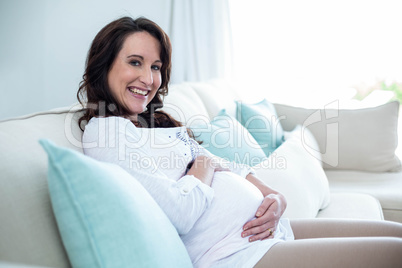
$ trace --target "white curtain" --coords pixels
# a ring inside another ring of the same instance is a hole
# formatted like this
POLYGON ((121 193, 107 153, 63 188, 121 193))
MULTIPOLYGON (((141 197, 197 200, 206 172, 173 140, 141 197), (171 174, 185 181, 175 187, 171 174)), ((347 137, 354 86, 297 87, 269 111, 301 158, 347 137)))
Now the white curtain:
POLYGON ((215 78, 223 78, 231 75, 232 45, 228 0, 172 0, 170 10, 170 24, 167 31, 171 39, 173 48, 172 58, 172 72, 171 83, 179 83, 185 81, 202 81, 215 78))

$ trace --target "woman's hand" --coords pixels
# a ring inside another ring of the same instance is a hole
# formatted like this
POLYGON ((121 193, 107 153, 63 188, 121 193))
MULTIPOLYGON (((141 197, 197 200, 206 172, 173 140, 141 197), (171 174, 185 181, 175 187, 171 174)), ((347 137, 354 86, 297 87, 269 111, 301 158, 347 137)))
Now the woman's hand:
POLYGON ((265 197, 261 205, 257 210, 256 214, 256 218, 246 223, 243 228, 242 237, 250 236, 249 239, 250 242, 266 239, 274 237, 274 233, 277 227, 280 218, 282 214, 281 209, 281 203, 279 195, 275 194, 270 194, 265 197))
POLYGON ((285 197, 280 193, 274 190, 269 187, 264 183, 253 175, 249 174, 246 178, 260 190, 265 197, 261 204, 258 208, 255 214, 256 218, 246 223, 243 227, 242 237, 246 237, 250 236, 249 239, 250 242, 271 238, 273 238, 280 218, 285 210, 287 205, 285 197))
POLYGON ((203 182, 204 183, 210 186, 211 186, 213 177, 215 172, 218 171, 230 171, 230 169, 228 168, 223 164, 216 158, 212 158, 207 156, 201 155, 196 158, 193 163, 191 167, 187 173, 187 175, 192 175, 203 182))

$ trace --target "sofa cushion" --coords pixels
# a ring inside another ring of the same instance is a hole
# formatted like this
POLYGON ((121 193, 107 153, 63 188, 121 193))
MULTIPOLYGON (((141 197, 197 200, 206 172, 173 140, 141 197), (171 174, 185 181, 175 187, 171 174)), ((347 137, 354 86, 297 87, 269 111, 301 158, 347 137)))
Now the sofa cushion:
POLYGON ((278 104, 275 105, 279 117, 285 117, 281 121, 283 128, 286 130, 292 129, 295 125, 300 124, 309 129, 317 139, 322 157, 323 164, 325 169, 373 171, 374 172, 397 171, 401 168, 401 164, 395 152, 398 143, 397 128, 398 122, 399 102, 391 102, 380 106, 371 108, 350 110, 333 108, 317 109, 307 109, 278 104))
POLYGON ((384 216, 385 219, 400 222, 402 223, 402 172, 388 172, 378 173, 358 171, 336 170, 325 170, 328 178, 331 191, 335 193, 341 192, 354 193, 361 193, 370 195, 378 199, 382 207, 384 216))
POLYGON ((287 134, 288 137, 280 147, 272 153, 270 157, 258 165, 253 167, 258 177, 266 183, 283 194, 287 201, 287 209, 285 210, 284 217, 295 218, 314 218, 320 209, 324 208, 329 204, 330 198, 329 188, 327 178, 319 161, 304 148, 300 138, 300 128, 296 128, 293 135, 287 134))
POLYGON ((141 184, 121 167, 113 164, 100 162, 75 151, 57 146, 47 140, 41 140, 41 144, 48 154, 49 160, 48 183, 52 205, 63 241, 73 267, 192 267, 192 263, 182 242, 176 230, 162 210, 141 184))
POLYGON ((39 113, 5 121, 0 123, 0 211, 1 215, 0 234, 0 256, 3 261, 16 262, 49 267, 70 267, 70 265, 59 234, 51 207, 46 178, 47 164, 47 158, 45 153, 38 143, 39 138, 49 138, 61 145, 82 152, 81 143, 82 132, 78 126, 77 120, 81 113, 74 108, 64 108, 39 113))
POLYGON ((236 119, 246 128, 262 148, 266 156, 269 156, 275 149, 281 145, 284 139, 284 133, 281 125, 273 105, 265 99, 257 103, 252 104, 236 101, 237 107, 236 119))
POLYGON ((381 206, 378 200, 372 196, 367 194, 355 193, 350 193, 341 192, 337 193, 331 193, 330 197, 331 201, 327 207, 319 211, 316 218, 333 218, 356 219, 379 220, 384 220, 384 217, 381 206))
POLYGON ((198 122, 199 124, 191 126, 191 128, 197 140, 203 142, 201 145, 213 154, 230 161, 249 165, 251 166, 260 163, 265 158, 265 154, 257 142, 252 136, 237 120, 226 113, 226 110, 222 110, 211 122, 198 122))

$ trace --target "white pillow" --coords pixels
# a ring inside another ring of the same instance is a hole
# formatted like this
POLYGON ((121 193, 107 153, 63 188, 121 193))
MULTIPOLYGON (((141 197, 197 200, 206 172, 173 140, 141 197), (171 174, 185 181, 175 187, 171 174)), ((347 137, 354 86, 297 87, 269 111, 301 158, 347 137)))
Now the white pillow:
POLYGON ((223 81, 219 82, 215 80, 211 81, 205 82, 199 82, 187 83, 197 93, 199 97, 203 102, 211 118, 217 116, 222 109, 225 109, 228 114, 236 118, 236 105, 234 101, 237 97, 237 94, 234 88, 233 88, 228 84, 223 81))
POLYGON ((163 111, 167 112, 174 118, 184 124, 184 125, 189 126, 195 121, 200 120, 209 122, 211 119, 202 100, 192 88, 186 83, 183 83, 170 86, 168 95, 165 97, 164 102, 163 111))
POLYGON ((319 145, 324 168, 329 169, 339 169, 358 170, 375 172, 398 171, 401 167, 400 161, 395 154, 398 142, 397 130, 398 126, 399 103, 395 101, 377 107, 351 110, 343 109, 307 109, 278 104, 274 104, 279 117, 282 117, 281 124, 285 130, 293 129, 295 125, 300 124, 311 130, 319 145))
POLYGON ((308 153, 318 161, 321 166, 323 166, 322 157, 318 143, 311 131, 307 128, 300 125, 296 125, 296 126, 291 132, 285 131, 284 134, 284 139, 286 140, 291 138, 295 138, 299 139, 302 146, 308 153))
POLYGON ((319 161, 307 151, 301 140, 300 126, 290 133, 287 133, 287 138, 283 144, 272 153, 270 157, 258 165, 253 167, 256 173, 257 177, 273 188, 277 190, 283 194, 287 201, 287 208, 283 216, 290 218, 315 218, 319 210, 324 208, 329 204, 330 198, 329 187, 327 178, 319 161))

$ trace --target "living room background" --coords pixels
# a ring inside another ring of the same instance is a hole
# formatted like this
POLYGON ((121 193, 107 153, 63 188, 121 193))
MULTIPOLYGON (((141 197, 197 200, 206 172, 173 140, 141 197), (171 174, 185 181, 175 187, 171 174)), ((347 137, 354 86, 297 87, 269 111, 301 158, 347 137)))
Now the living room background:
MULTIPOLYGON (((35 1, 19 0, 5 0, 0 2, 0 32, 2 39, 0 46, 0 88, 2 96, 0 100, 0 120, 52 108, 70 105, 76 101, 75 94, 83 73, 86 55, 92 39, 102 26, 116 18, 126 15, 134 17, 145 16, 157 22, 170 35, 173 45, 173 64, 172 83, 187 81, 202 81, 214 78, 225 78, 233 80, 251 97, 265 97, 271 101, 303 106, 322 105, 338 99, 349 99, 355 96, 355 89, 363 90, 394 86, 398 87, 402 82, 402 38, 400 34, 401 23, 399 19, 400 4, 398 0, 372 1, 353 0, 349 1, 324 2, 315 0, 281 2, 257 0, 244 1, 236 0, 152 0, 148 1, 134 0, 86 0, 39 0, 35 1)), ((373 102, 366 101, 366 105, 374 105, 391 98, 393 93, 372 95, 373 102)))
POLYGON ((23 0, 2 0, 0 4, 0 34, 2 38, 0 45, 0 88, 2 97, 0 99, 0 120, 62 106, 68 106, 77 101, 75 95, 84 70, 86 55, 92 40, 102 27, 116 18, 127 15, 134 17, 144 16, 158 23, 169 35, 173 44, 173 61, 172 84, 184 81, 196 81, 225 76, 228 72, 225 66, 229 66, 230 52, 222 48, 230 46, 226 29, 230 29, 228 1, 168 0, 85 0, 39 0, 35 1, 23 0))

